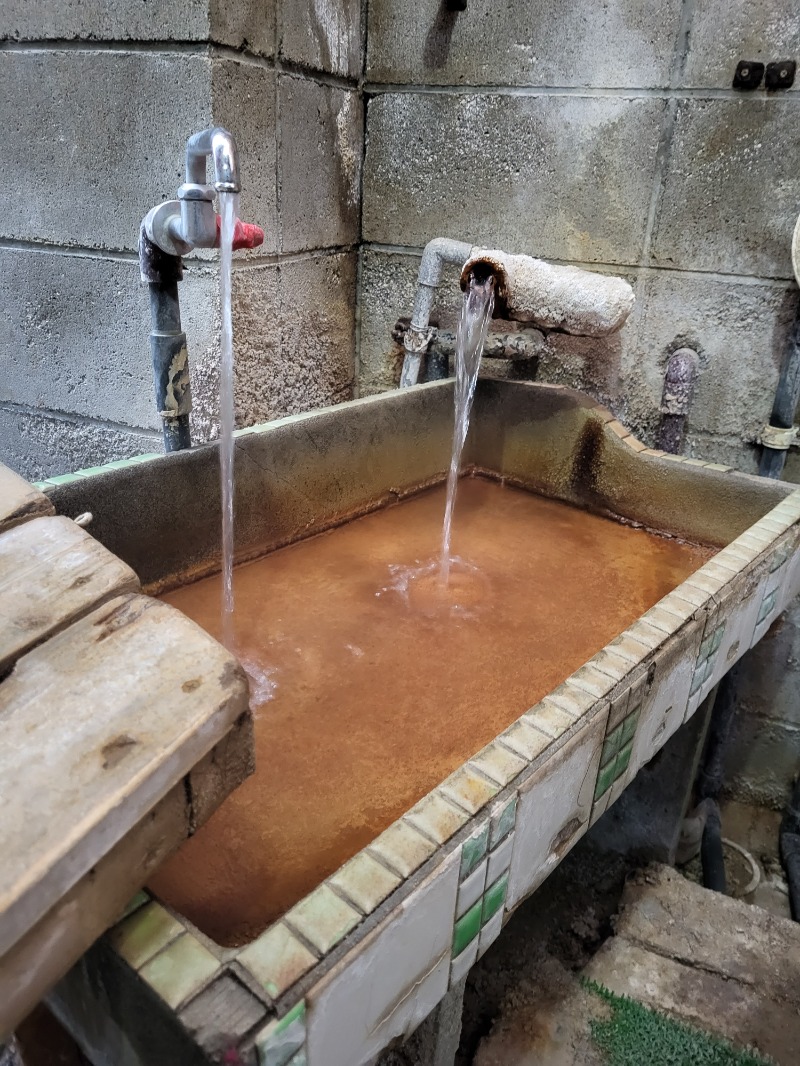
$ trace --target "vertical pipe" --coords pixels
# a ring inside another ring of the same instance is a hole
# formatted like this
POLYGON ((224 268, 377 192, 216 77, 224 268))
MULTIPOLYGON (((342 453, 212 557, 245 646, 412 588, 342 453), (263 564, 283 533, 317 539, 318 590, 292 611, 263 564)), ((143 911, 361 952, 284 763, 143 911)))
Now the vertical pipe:
POLYGON ((157 407, 162 418, 164 445, 167 452, 185 449, 191 446, 189 419, 191 400, 188 355, 186 336, 181 327, 177 280, 149 283, 151 318, 150 342, 157 407))
MULTIPOLYGON (((790 334, 788 351, 781 372, 770 419, 770 426, 780 429, 792 429, 800 397, 800 304, 798 304, 792 330, 790 334)), ((764 444, 759 469, 760 475, 780 480, 786 460, 786 449, 777 449, 764 444)))

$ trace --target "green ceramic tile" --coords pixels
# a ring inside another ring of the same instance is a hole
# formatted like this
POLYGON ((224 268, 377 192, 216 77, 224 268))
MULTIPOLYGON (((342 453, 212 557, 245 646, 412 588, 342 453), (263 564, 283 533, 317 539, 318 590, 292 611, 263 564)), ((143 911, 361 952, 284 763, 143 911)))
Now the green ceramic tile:
POLYGON ((480 900, 472 907, 455 923, 452 947, 452 957, 455 958, 479 935, 483 902, 480 900))
POLYGON ((334 875, 330 878, 330 884, 343 894, 365 914, 369 914, 379 906, 403 881, 400 877, 390 872, 369 854, 362 852, 349 861, 334 875))
POLYGON ((45 485, 56 486, 69 484, 79 480, 79 476, 73 473, 69 473, 46 478, 45 485))
POLYGON ((553 739, 557 739, 575 723, 575 716, 567 711, 559 704, 549 698, 545 698, 524 714, 523 719, 531 725, 553 739))
POLYGON ((494 741, 470 760, 470 766, 475 766, 484 774, 502 787, 512 781, 527 765, 527 761, 494 741))
POLYGON ((260 1066, 288 1066, 295 1063, 296 1056, 304 1051, 306 1035, 305 1002, 301 1001, 282 1018, 269 1023, 257 1036, 255 1040, 260 1066))
POLYGON ((361 916, 358 911, 338 897, 328 886, 323 884, 290 910, 286 916, 287 923, 323 954, 327 952, 361 921, 361 916))
POLYGON ((712 652, 716 652, 720 647, 724 634, 726 626, 725 621, 717 627, 712 636, 712 643, 711 648, 712 652))
POLYGON ((443 844, 459 829, 469 821, 469 813, 456 808, 441 795, 437 790, 427 796, 413 807, 403 819, 439 844, 443 844))
POLYGON ((377 855, 401 875, 407 877, 416 870, 436 851, 437 845, 423 836, 410 825, 400 821, 389 827, 369 846, 369 850, 377 855))
POLYGON ((699 690, 703 683, 704 679, 704 672, 707 661, 699 660, 696 666, 690 689, 690 696, 694 695, 699 690))
POLYGON ((531 761, 544 751, 552 742, 552 738, 535 728, 526 721, 520 719, 500 735, 504 743, 527 761, 531 761))
POLYGON ((640 716, 640 711, 638 708, 634 713, 627 716, 621 726, 621 730, 620 747, 624 747, 634 736, 640 716))
POLYGON ((505 806, 500 808, 498 812, 492 815, 491 822, 490 844, 493 849, 504 839, 505 839, 515 826, 517 805, 517 797, 513 796, 505 806))
POLYGON ((112 946, 134 969, 138 970, 150 959, 185 931, 183 926, 158 903, 152 902, 140 908, 117 925, 109 934, 109 940, 112 946))
POLYGON ((137 456, 131 457, 129 461, 132 464, 137 464, 147 462, 162 457, 164 453, 148 453, 137 456))
POLYGON ((605 767, 611 762, 618 752, 621 745, 622 733, 624 722, 615 728, 606 738, 604 742, 601 754, 601 767, 605 767))
POLYGON ((698 654, 698 660, 706 660, 710 655, 712 650, 713 634, 709 634, 709 636, 705 637, 700 646, 698 654))
POLYGON ((172 943, 141 968, 140 975, 161 997, 171 1008, 176 1009, 187 999, 198 991, 221 968, 219 960, 213 955, 191 934, 186 933, 172 943))
POLYGON ((503 907, 506 898, 508 885, 508 874, 507 872, 502 875, 491 885, 486 890, 483 901, 481 924, 484 925, 503 907))
POLYGON ((121 915, 120 922, 149 902, 150 897, 146 891, 140 890, 129 902, 121 915))
POLYGON ((308 1066, 308 1058, 305 1049, 301 1049, 289 1062, 286 1066, 308 1066))
POLYGON ((278 998, 305 973, 315 965, 316 959, 284 924, 278 923, 270 928, 239 953, 238 961, 247 968, 262 985, 271 997, 278 998))
POLYGON ((474 871, 487 853, 490 829, 489 821, 485 821, 476 834, 466 840, 462 845, 460 873, 459 878, 461 882, 474 871))
POLYGON ((82 468, 76 471, 75 472, 75 476, 81 478, 87 478, 92 477, 109 469, 109 467, 105 465, 98 465, 87 468, 82 468))
POLYGON ((467 764, 448 777, 440 787, 439 791, 471 814, 475 814, 495 796, 502 786, 498 783, 493 783, 472 771, 467 764))
POLYGON ((615 761, 612 760, 608 765, 599 770, 596 785, 594 796, 595 802, 609 789, 615 778, 615 761))
POLYGON ((621 750, 617 757, 615 765, 615 771, 614 775, 615 779, 620 777, 624 774, 628 767, 630 762, 632 751, 632 740, 621 750))

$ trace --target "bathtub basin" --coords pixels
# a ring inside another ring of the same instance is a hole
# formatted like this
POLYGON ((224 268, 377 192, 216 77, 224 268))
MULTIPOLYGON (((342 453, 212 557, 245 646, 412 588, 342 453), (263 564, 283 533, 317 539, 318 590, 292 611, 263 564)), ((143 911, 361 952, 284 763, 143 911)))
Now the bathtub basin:
MULTIPOLYGON (((52 995, 52 1004, 98 1062, 172 1061, 209 1064, 235 1048, 240 1061, 265 1066, 357 1066, 371 1062, 391 1042, 410 1033, 498 936, 501 927, 683 722, 687 721, 732 664, 759 639, 800 588, 800 493, 788 486, 644 448, 604 409, 579 393, 543 384, 479 381, 465 465, 516 487, 710 548, 708 560, 534 701, 488 743, 478 742, 468 758, 389 826, 246 944, 225 948, 178 910, 148 896, 94 947, 52 995)), ((236 446, 236 557, 242 563, 384 506, 443 480, 452 432, 452 382, 437 382, 241 431, 236 446)), ((203 446, 190 452, 126 461, 44 485, 60 513, 93 512, 93 535, 136 570, 146 591, 160 594, 217 571, 220 515, 216 446, 203 446)))

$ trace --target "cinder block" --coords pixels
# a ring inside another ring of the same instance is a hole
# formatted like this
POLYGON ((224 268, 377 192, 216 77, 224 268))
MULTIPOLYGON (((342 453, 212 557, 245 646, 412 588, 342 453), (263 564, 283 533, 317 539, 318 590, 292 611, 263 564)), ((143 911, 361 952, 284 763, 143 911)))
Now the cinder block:
POLYGON ((209 32, 211 40, 218 43, 241 47, 264 56, 273 56, 275 51, 277 12, 277 0, 206 0, 209 13, 209 32))
POLYGON ((265 232, 264 244, 247 255, 252 258, 276 252, 279 246, 276 198, 276 133, 275 110, 275 73, 260 66, 233 60, 214 60, 212 64, 211 91, 213 123, 228 128, 235 138, 239 154, 242 191, 240 196, 239 215, 244 220, 261 226, 265 232))
POLYGON ((644 99, 407 93, 381 95, 369 103, 363 232, 365 240, 422 247, 431 237, 444 235, 514 252, 529 252, 544 258, 633 264, 640 259, 650 200, 658 139, 665 100, 644 99))
POLYGON ((0 97, 6 101, 4 176, 0 192, 0 236, 85 247, 135 250, 141 219, 154 204, 171 197, 184 179, 184 144, 190 134, 211 125, 210 61, 200 55, 59 51, 7 51, 0 54, 0 97))
MULTIPOLYGON (((701 359, 689 419, 689 433, 732 435, 741 443, 743 437, 753 439, 769 417, 797 297, 784 285, 755 285, 712 278, 687 277, 676 272, 662 271, 647 274, 638 290, 638 325, 625 348, 623 360, 624 393, 628 425, 637 426, 657 421, 668 354, 681 345, 696 349, 701 359)), ((724 457, 701 452, 698 457, 726 461, 724 457)))
POLYGON ((360 183, 363 137, 362 105, 356 93, 292 76, 281 76, 279 82, 279 109, 282 134, 280 164, 282 193, 281 202, 283 252, 323 248, 352 243, 358 240, 360 183))
POLYGON ((471 0, 465 12, 449 12, 440 0, 371 0, 369 6, 367 78, 374 82, 432 84, 642 87, 666 87, 680 19, 681 0, 669 0, 661 5, 642 4, 636 0, 612 0, 601 5, 588 0, 531 0, 523 5, 486 0, 471 0))
POLYGON ((794 0, 706 0, 701 4, 694 5, 688 51, 682 79, 683 86, 725 88, 731 87, 735 66, 741 60, 768 62, 780 59, 796 57, 800 51, 800 10, 794 0))
POLYGON ((38 480, 115 460, 162 450, 161 434, 154 431, 130 430, 100 422, 90 422, 75 418, 59 417, 45 411, 41 413, 0 404, 0 460, 28 480, 38 480))
POLYGON ((355 79, 361 72, 361 0, 283 0, 281 46, 281 57, 297 64, 355 79))
POLYGON ((7 0, 0 14, 0 33, 5 37, 21 41, 36 40, 171 41, 211 41, 236 46, 246 45, 249 49, 267 55, 273 55, 275 38, 275 0, 152 0, 127 3, 122 0, 106 0, 102 3, 85 4, 77 0, 69 0, 56 4, 41 0, 7 0))
POLYGON ((89 418, 155 429, 159 424, 153 396, 152 373, 148 342, 149 330, 148 295, 135 263, 28 250, 0 249, 0 304, 5 309, 0 334, 0 401, 88 416, 89 418))
POLYGON ((663 266, 779 278, 791 278, 791 240, 800 201, 800 144, 785 134, 796 119, 796 103, 790 99, 767 99, 762 95, 738 99, 690 99, 678 101, 669 161, 652 249, 653 262, 663 266))
POLYGON ((19 40, 83 39, 88 40, 171 40, 197 41, 207 39, 209 30, 208 0, 155 0, 151 2, 130 3, 125 0, 105 0, 101 3, 84 3, 79 0, 68 0, 55 4, 42 0, 5 0, 0 17, 0 31, 4 37, 19 40))
MULTIPOLYGON (((233 309, 236 425, 243 427, 352 398, 354 371, 354 319, 356 268, 356 253, 325 255, 276 265, 250 266, 233 272, 233 309)), ((193 440, 205 440, 216 435, 218 423, 219 339, 215 330, 202 350, 190 347, 193 399, 193 440)), ((218 298, 215 292, 209 300, 218 314, 218 298)))

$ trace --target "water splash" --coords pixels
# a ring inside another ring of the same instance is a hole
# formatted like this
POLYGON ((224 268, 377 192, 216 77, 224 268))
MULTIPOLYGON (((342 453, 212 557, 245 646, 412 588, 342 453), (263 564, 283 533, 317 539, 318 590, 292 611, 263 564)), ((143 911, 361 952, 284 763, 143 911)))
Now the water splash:
POLYGON ((222 322, 220 368, 220 460, 222 515, 222 642, 230 651, 234 651, 233 628, 233 609, 234 605, 233 580, 234 474, 233 468, 234 386, 231 292, 232 247, 238 207, 238 195, 231 193, 220 193, 221 221, 220 250, 220 298, 222 322))
POLYGON ((468 288, 465 294, 457 332, 456 345, 455 423, 451 459, 447 482, 447 494, 442 536, 441 556, 439 569, 442 583, 446 585, 449 581, 451 565, 451 534, 461 458, 468 429, 472 404, 481 357, 494 304, 494 279, 492 275, 480 282, 471 273, 468 288))

